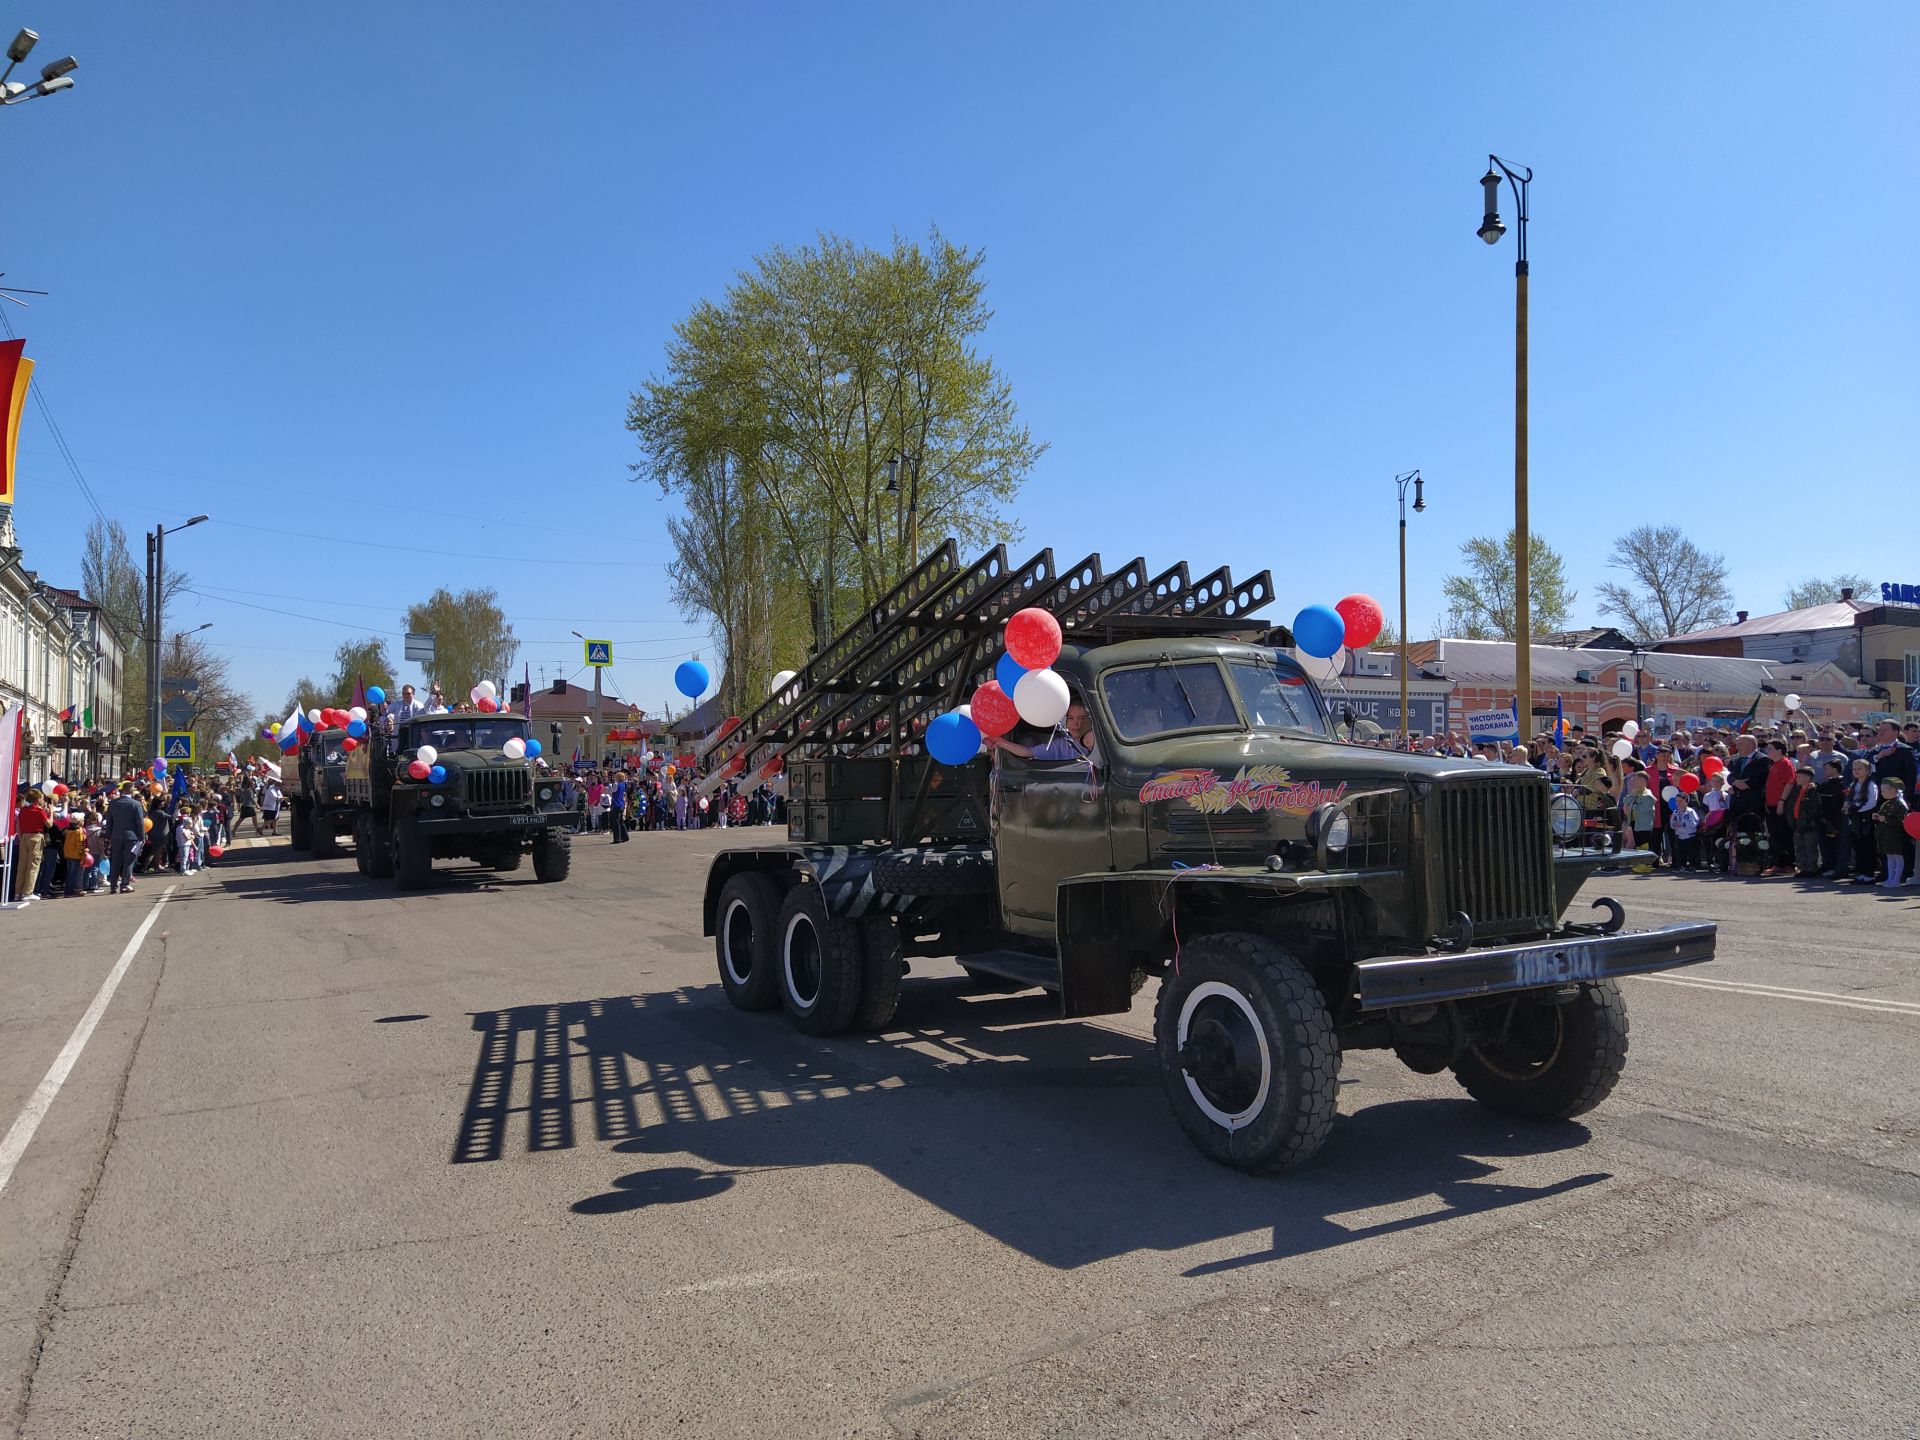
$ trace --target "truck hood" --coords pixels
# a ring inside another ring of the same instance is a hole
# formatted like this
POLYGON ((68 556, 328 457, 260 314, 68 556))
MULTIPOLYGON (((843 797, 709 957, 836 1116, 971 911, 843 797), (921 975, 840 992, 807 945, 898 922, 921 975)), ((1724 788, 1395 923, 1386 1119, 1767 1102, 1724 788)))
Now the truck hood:
POLYGON ((1157 770, 1213 770, 1228 780, 1243 767, 1282 767, 1295 782, 1319 781, 1324 785, 1346 783, 1351 789, 1425 781, 1541 774, 1530 767, 1491 764, 1483 761, 1413 755, 1276 732, 1193 734, 1129 749, 1126 756, 1133 767, 1145 766, 1157 770))

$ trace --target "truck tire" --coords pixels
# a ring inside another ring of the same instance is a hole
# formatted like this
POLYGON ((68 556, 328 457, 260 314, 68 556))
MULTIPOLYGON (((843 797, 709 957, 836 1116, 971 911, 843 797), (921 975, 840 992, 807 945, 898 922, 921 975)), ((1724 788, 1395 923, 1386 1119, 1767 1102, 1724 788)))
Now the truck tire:
POLYGON ((717 964, 724 993, 736 1008, 748 1011, 773 1009, 780 1004, 779 914, 782 894, 772 877, 757 871, 744 871, 731 876, 724 884, 717 901, 715 939, 717 964))
POLYGON ((301 802, 295 801, 290 804, 290 845, 296 852, 310 850, 313 842, 313 828, 308 808, 301 802))
POLYGON ((370 814, 367 818, 366 872, 371 878, 382 879, 391 878, 394 870, 393 857, 390 842, 390 824, 370 814))
POLYGON ((338 837, 330 817, 322 817, 317 822, 310 814, 306 829, 309 833, 311 854, 316 860, 337 858, 339 852, 338 837))
POLYGON ((484 863, 490 868, 499 873, 510 873, 518 870, 521 866, 525 852, 517 844, 503 845, 490 853, 484 863))
POLYGON ((1304 967, 1277 942, 1250 933, 1204 934, 1185 945, 1160 990, 1155 1018, 1156 1044, 1163 1086, 1176 1120, 1198 1149, 1221 1164, 1252 1173, 1273 1173, 1306 1161, 1328 1137, 1336 1111, 1340 1054, 1335 1031, 1320 992, 1304 967))
POLYGON ((860 928, 854 920, 829 914, 818 885, 802 882, 789 891, 779 911, 777 925, 780 998, 792 1024, 803 1033, 818 1036, 837 1034, 850 1026, 859 1003, 864 967, 860 928))
POLYGON ((392 827, 393 875, 397 889, 411 891, 425 889, 431 881, 431 849, 412 821, 401 821, 392 827))
POLYGON ((1531 991, 1513 997, 1492 1038, 1473 1041, 1452 1068, 1457 1080, 1473 1099, 1502 1114, 1535 1121, 1565 1121, 1593 1109, 1611 1093, 1624 1069, 1628 1047, 1628 1016, 1616 980, 1605 979, 1580 985, 1574 998, 1554 1004, 1531 991))
POLYGON ((985 847, 950 846, 946 847, 913 847, 883 851, 876 856, 872 870, 874 887, 883 894, 922 897, 960 897, 992 894, 995 887, 993 853, 985 847))
POLYGON ((871 914, 860 920, 862 971, 860 995, 851 1026, 858 1030, 879 1030, 890 1024, 897 1010, 905 968, 898 925, 892 916, 871 914))
POLYGON ((354 857, 356 868, 361 875, 370 876, 372 872, 368 862, 371 849, 370 815, 363 811, 356 814, 353 827, 354 857))
POLYGON ((533 847, 533 866, 537 880, 548 884, 564 881, 570 872, 572 832, 559 829, 548 829, 535 839, 533 847))

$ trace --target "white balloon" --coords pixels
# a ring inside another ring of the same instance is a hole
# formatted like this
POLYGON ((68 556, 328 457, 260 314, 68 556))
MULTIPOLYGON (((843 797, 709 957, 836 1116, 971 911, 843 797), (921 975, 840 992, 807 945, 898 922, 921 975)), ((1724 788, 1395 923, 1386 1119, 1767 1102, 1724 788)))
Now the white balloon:
POLYGON ((973 718, 971 704, 962 704, 958 709, 958 713, 964 716, 971 722, 973 718))
POLYGON ((320 725, 322 717, 320 709, 316 707, 309 710, 307 714, 309 721, 316 726, 320 725))
POLYGON ((1628 720, 1621 726, 1621 733, 1629 740, 1636 738, 1641 728, 1636 720, 1628 720))
POLYGON ((790 670, 782 670, 773 677, 770 688, 770 695, 779 695, 797 676, 797 672, 790 670))
POLYGON ((1664 786, 1661 792, 1662 799, 1671 802, 1679 793, 1678 788, 1672 785, 1664 786))
POLYGON ((492 699, 496 698, 498 692, 495 683, 489 680, 482 680, 475 688, 478 697, 492 699))
POLYGON ((354 706, 349 711, 350 719, 363 722, 367 719, 368 713, 364 707, 360 706, 354 706))
POLYGON ((416 751, 416 758, 426 765, 431 766, 437 763, 439 757, 437 749, 430 745, 422 745, 416 751))
POLYGON ((1017 684, 1013 697, 1016 709, 1023 720, 1037 727, 1050 729, 1063 719, 1070 702, 1070 692, 1064 679, 1050 669, 1029 671, 1017 684))
POLYGON ((514 736, 507 739, 502 746, 502 752, 508 759, 517 760, 523 758, 526 754, 526 741, 520 737, 514 736))
POLYGON ((1610 752, 1615 759, 1626 759, 1632 753, 1632 745, 1629 739, 1617 739, 1610 748, 1610 752))
POLYGON ((1789 710, 1799 710, 1801 707, 1801 696, 1797 694, 1788 694, 1785 698, 1785 704, 1789 710))

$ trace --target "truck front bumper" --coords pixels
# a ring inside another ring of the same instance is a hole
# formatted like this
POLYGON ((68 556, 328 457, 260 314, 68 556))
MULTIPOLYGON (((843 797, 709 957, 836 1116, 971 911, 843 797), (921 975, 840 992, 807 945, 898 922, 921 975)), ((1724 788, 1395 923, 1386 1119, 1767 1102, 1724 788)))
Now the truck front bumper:
POLYGON ((566 812, 533 813, 518 813, 476 816, 462 815, 436 816, 430 811, 423 810, 416 813, 415 822, 423 836, 430 837, 481 834, 507 835, 542 831, 548 829, 572 829, 566 812))
POLYGON ((1362 1012, 1433 1003, 1663 970, 1710 961, 1715 953, 1717 926, 1712 923, 1693 923, 1607 935, 1584 935, 1498 947, 1423 955, 1383 957, 1362 962, 1356 967, 1355 992, 1362 1012))

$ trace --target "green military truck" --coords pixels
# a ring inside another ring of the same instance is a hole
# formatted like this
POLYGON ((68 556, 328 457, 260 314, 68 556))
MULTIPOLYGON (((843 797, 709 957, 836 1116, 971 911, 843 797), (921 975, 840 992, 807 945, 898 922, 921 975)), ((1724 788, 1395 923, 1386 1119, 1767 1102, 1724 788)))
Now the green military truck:
POLYGON ((950 541, 715 748, 709 784, 789 775, 789 843, 721 852, 706 879, 703 916, 726 995, 740 1009, 780 1008, 810 1035, 886 1025, 911 960, 951 956, 984 984, 1052 990, 1067 1018, 1124 1012, 1145 982, 1160 982, 1153 1029, 1164 1090, 1176 1120, 1205 1155, 1245 1171, 1277 1171, 1310 1157, 1331 1130, 1342 1052, 1385 1048, 1422 1074, 1450 1070, 1470 1095, 1503 1114, 1562 1121, 1596 1106, 1618 1082, 1627 1052, 1627 1019, 1618 977, 1707 961, 1715 951, 1711 923, 1628 932, 1619 904, 1602 899, 1583 921, 1566 916, 1575 893, 1596 867, 1624 857, 1554 847, 1548 779, 1534 769, 1442 760, 1338 742, 1319 691, 1291 656, 1291 634, 1254 617, 1273 597, 1267 573, 1238 585, 1224 568, 1195 580, 1184 564, 1152 576, 1141 559, 1109 572, 1096 555, 1063 570, 1048 550, 1015 568, 1000 549, 963 568, 950 541), (914 738, 992 674, 1006 618, 1029 605, 1051 610, 1068 640, 1055 667, 1086 711, 1093 745, 1084 759, 1028 760, 1004 750, 957 768, 932 763, 914 738))
POLYGON ((575 814, 562 806, 560 779, 539 772, 531 759, 507 757, 502 748, 511 740, 528 741, 530 728, 525 717, 507 714, 440 713, 400 722, 391 738, 376 729, 345 760, 345 788, 352 815, 356 867, 365 875, 393 879, 398 889, 415 891, 428 885, 433 859, 464 858, 500 872, 512 872, 530 853, 536 878, 544 883, 565 880, 569 874, 575 814), (426 749, 442 778, 415 778, 410 769, 426 749))
POLYGON ((355 811, 347 799, 346 778, 348 751, 341 746, 347 735, 343 729, 325 729, 314 732, 289 758, 295 773, 283 776, 282 787, 289 815, 291 844, 296 851, 310 851, 315 858, 326 859, 338 855, 338 837, 352 832, 355 811))

